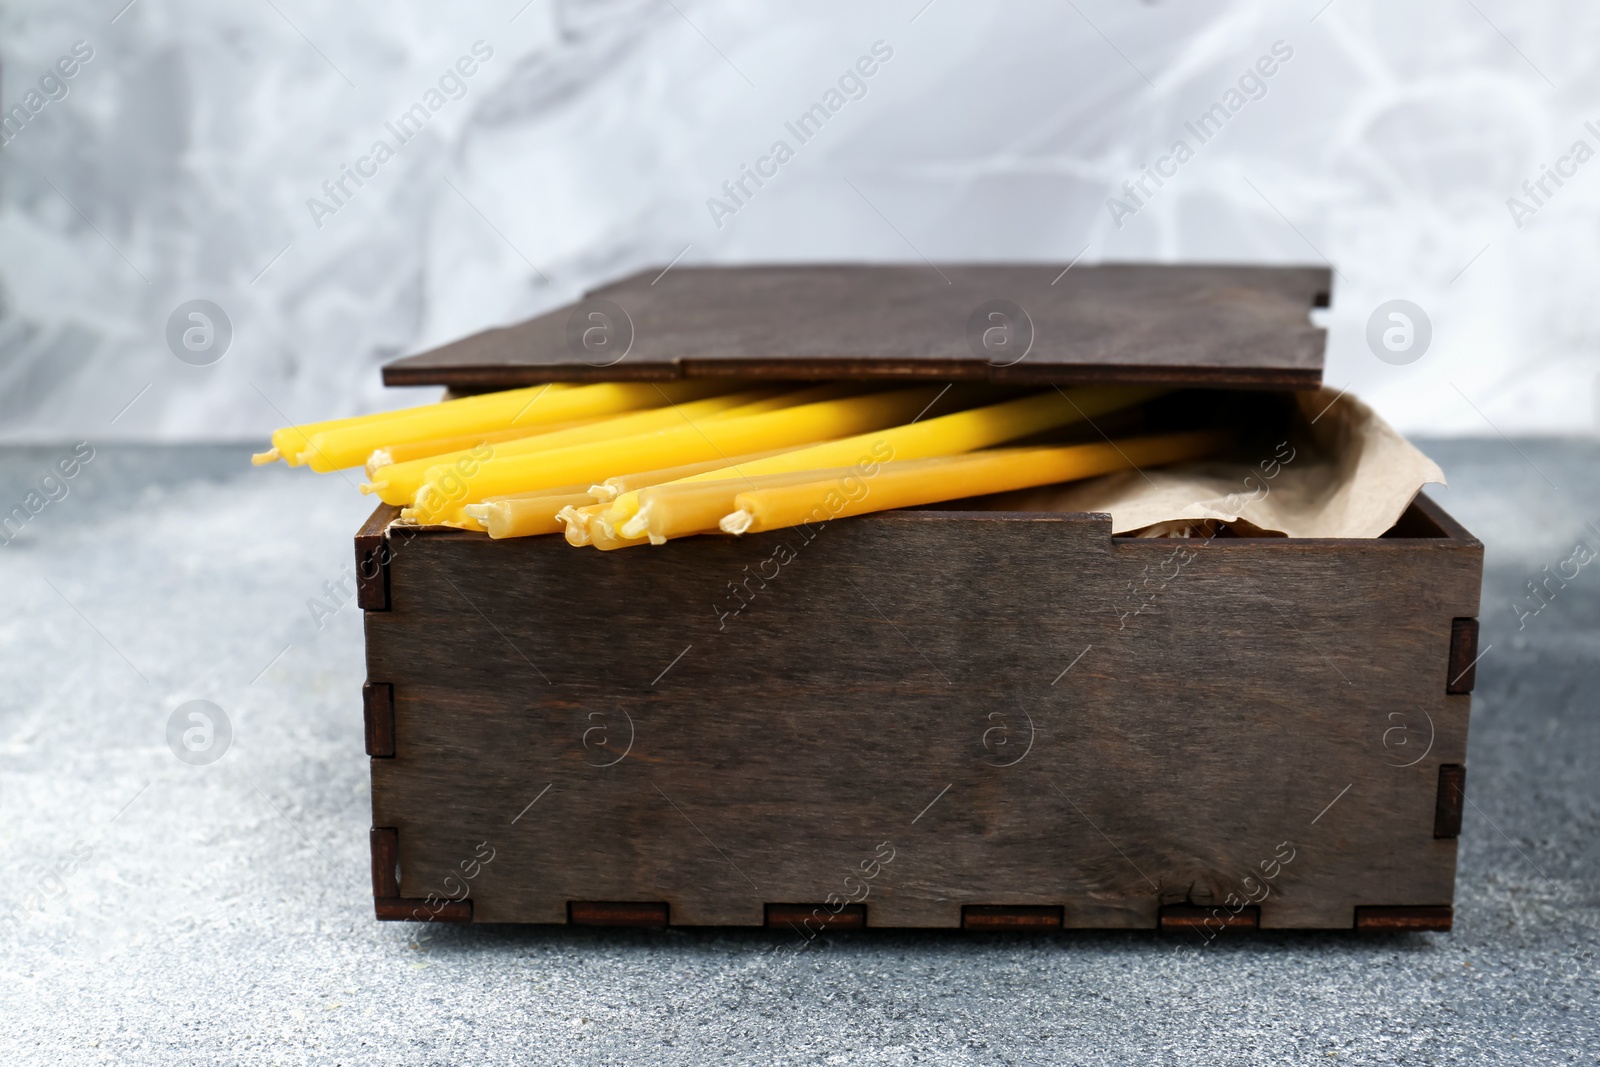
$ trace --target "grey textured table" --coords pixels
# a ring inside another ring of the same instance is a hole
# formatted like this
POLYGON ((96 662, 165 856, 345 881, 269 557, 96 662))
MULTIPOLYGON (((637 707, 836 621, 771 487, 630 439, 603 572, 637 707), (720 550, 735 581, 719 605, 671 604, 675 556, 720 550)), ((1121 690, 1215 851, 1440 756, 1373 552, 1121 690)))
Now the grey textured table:
MULTIPOLYGON (((0 949, 0 1061, 8 1063, 1053 1063, 1593 1063, 1600 1054, 1598 943, 1600 567, 1588 566, 1520 629, 1510 601, 1583 538, 1600 546, 1600 447, 1590 442, 1423 441, 1456 483, 1433 493, 1488 545, 1480 662, 1454 933, 1363 937, 1345 934, 1224 936, 1205 952, 1144 932, 1018 938, 923 932, 838 935, 799 955, 770 933, 410 926, 373 921, 368 870, 369 797, 358 700, 363 675, 360 612, 336 593, 369 503, 336 476, 248 468, 243 448, 102 448, 0 553, 9 608, 0 628, 0 838, 9 912, 0 949), (191 698, 222 706, 235 734, 226 756, 207 767, 182 764, 167 744, 168 717, 191 698), (309 599, 339 609, 314 620, 309 599)), ((0 450, 0 507, 9 512, 70 447, 0 450)))

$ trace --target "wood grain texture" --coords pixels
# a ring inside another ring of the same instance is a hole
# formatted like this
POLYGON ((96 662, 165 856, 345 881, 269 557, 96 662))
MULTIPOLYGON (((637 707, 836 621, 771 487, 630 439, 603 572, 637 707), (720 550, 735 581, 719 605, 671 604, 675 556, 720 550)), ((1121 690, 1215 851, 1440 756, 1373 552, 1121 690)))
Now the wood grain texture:
POLYGON ((614 902, 573 901, 568 904, 568 921, 576 925, 648 927, 664 927, 669 924, 670 912, 668 904, 662 903, 621 901, 614 902))
POLYGON ((1058 906, 1038 906, 966 905, 962 911, 962 925, 965 929, 1003 932, 1014 931, 1039 931, 1063 928, 1063 909, 1058 906))
POLYGON ((369 834, 371 853, 373 894, 375 898, 389 898, 399 896, 397 873, 398 855, 398 829, 391 827, 373 827, 369 834))
POLYGON ((1447 691, 1453 694, 1471 693, 1475 685, 1475 674, 1479 641, 1479 621, 1476 617, 1453 619, 1450 649, 1450 670, 1447 691))
POLYGON ((770 928, 789 927, 801 931, 803 935, 823 930, 860 929, 866 927, 866 907, 859 904, 844 904, 836 911, 825 904, 767 904, 765 914, 765 924, 770 928))
POLYGON ((470 899, 458 901, 442 901, 423 899, 386 897, 375 899, 375 915, 381 921, 452 922, 473 922, 473 907, 470 899))
POLYGON ((1067 927, 1155 928, 1164 904, 1214 908, 1236 899, 1258 902, 1261 927, 1351 928, 1357 906, 1447 904, 1452 898, 1457 841, 1434 838, 1440 764, 1464 763, 1469 698, 1445 693, 1453 619, 1477 614, 1483 548, 1426 502, 1412 524, 1444 535, 1363 540, 1219 539, 1208 543, 1112 538, 1106 516, 960 511, 894 512, 738 539, 704 537, 612 553, 573 550, 557 537, 497 541, 449 529, 412 532, 390 560, 391 610, 365 615, 369 676, 395 683, 396 758, 372 762, 374 824, 397 827, 406 885, 436 885, 483 841, 496 851, 471 886, 475 921, 562 922, 572 901, 663 901, 674 925, 763 925, 771 901, 865 902, 874 926, 959 927, 965 905, 1061 906, 1067 927), (1132 614, 1131 584, 1158 589, 1142 613, 1132 614), (1177 547, 1194 555, 1173 573, 1177 547))
POLYGON ((1434 836, 1438 838, 1458 838, 1461 830, 1464 803, 1465 767, 1458 764, 1445 764, 1440 767, 1436 805, 1434 836))
POLYGON ((1356 908, 1355 929, 1365 931, 1433 931, 1448 932, 1453 926, 1453 908, 1448 905, 1429 906, 1375 906, 1356 908))
POLYGON ((1330 278, 1327 268, 1130 264, 1077 266, 1063 275, 1064 262, 1016 265, 810 265, 650 269, 596 290, 583 300, 517 325, 493 329, 385 366, 388 385, 442 384, 469 390, 512 387, 553 380, 618 380, 733 375, 764 378, 925 378, 1098 384, 1164 382, 1210 386, 1310 389, 1321 383, 1325 331, 1310 324, 1310 309, 1327 303, 1330 278), (1006 299, 1027 313, 1034 340, 1024 359, 995 359, 969 341, 969 320, 982 304, 1006 299), (600 299, 624 310, 632 328, 631 347, 618 363, 587 352, 573 340, 572 328, 600 299))
POLYGON ((393 684, 368 682, 363 684, 363 711, 366 751, 369 756, 375 758, 391 758, 395 755, 393 704, 393 684))
POLYGON ((358 607, 366 611, 388 610, 388 557, 391 550, 386 531, 399 516, 401 508, 384 504, 375 510, 355 536, 355 570, 358 607))
POLYGON ((1194 930, 1210 935, 1224 929, 1256 929, 1260 927, 1260 907, 1253 905, 1245 905, 1235 910, 1230 907, 1200 907, 1189 903, 1162 906, 1159 916, 1159 928, 1166 932, 1194 930))

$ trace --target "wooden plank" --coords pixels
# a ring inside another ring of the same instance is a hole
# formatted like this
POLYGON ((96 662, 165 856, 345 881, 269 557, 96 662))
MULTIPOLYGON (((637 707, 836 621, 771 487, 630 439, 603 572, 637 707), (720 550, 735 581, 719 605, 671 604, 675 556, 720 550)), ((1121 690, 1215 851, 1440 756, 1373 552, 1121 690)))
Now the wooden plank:
POLYGON ((375 916, 381 921, 457 922, 471 922, 473 918, 472 900, 450 901, 390 897, 375 899, 375 916))
POLYGON ((1104 516, 925 511, 876 514, 805 532, 688 540, 610 553, 573 549, 556 537, 496 541, 459 531, 422 530, 391 556, 391 610, 367 615, 369 674, 395 683, 396 758, 373 762, 374 821, 401 828, 407 883, 437 885, 481 841, 496 849, 471 888, 478 921, 567 922, 569 901, 660 901, 676 925, 764 925, 769 901, 853 900, 871 908, 873 926, 959 927, 964 905, 1065 906, 1069 926, 1155 928, 1162 905, 1257 901, 1262 927, 1349 928, 1354 907, 1452 899, 1456 841, 1434 837, 1440 764, 1464 764, 1468 702, 1438 684, 1454 619, 1477 611, 1482 548, 1455 536, 1324 541, 1222 539, 1207 543, 1112 538, 1104 516), (1140 614, 1131 613, 1129 585, 1173 572, 1140 614))
POLYGON ((1447 932, 1453 928, 1453 908, 1448 905, 1430 905, 1426 906, 1377 906, 1357 907, 1355 914, 1355 929, 1365 931, 1434 931, 1447 932))
POLYGON ((1434 838, 1459 838, 1462 823, 1464 800, 1465 766, 1458 764, 1440 765, 1435 817, 1434 838))
POLYGON ((1415 528, 1420 532, 1402 534, 1408 538, 1441 538, 1469 544, 1479 544, 1478 540, 1437 502, 1422 491, 1414 499, 1411 507, 1402 517, 1398 525, 1400 529, 1415 528), (1425 520, 1426 528, 1418 520, 1418 516, 1425 520))
POLYGON ((1059 931, 1063 926, 1063 908, 1059 906, 967 905, 962 909, 962 925, 964 929, 1003 932, 1035 932, 1054 929, 1059 931))
POLYGON ((573 901, 569 904, 569 921, 575 925, 650 927, 664 927, 669 925, 670 910, 666 903, 641 902, 611 902, 573 901))
POLYGON ((380 504, 357 533, 355 539, 357 606, 366 611, 382 611, 388 609, 388 554, 390 550, 385 534, 390 524, 399 517, 401 509, 396 506, 380 504))
POLYGON ((1453 619, 1450 644, 1447 692, 1454 694, 1470 693, 1474 690, 1476 664, 1478 659, 1479 629, 1479 619, 1473 617, 1453 619))
POLYGON ((398 830, 392 827, 373 827, 369 834, 371 852, 373 893, 375 898, 391 898, 399 895, 397 870, 398 862, 398 830))
POLYGON ((807 936, 825 929, 861 929, 866 927, 866 907, 859 904, 844 904, 836 910, 825 904, 766 904, 764 924, 770 928, 791 927, 802 932, 807 936))
POLYGON ((1190 904, 1175 904, 1162 906, 1159 917, 1159 928, 1164 932, 1187 931, 1193 930, 1210 935, 1225 929, 1258 929, 1260 925, 1260 907, 1253 905, 1245 905, 1235 909, 1227 906, 1213 907, 1202 907, 1190 904))
POLYGON ((553 380, 669 379, 684 376, 739 376, 769 378, 979 379, 1045 383, 1174 383, 1220 387, 1310 389, 1320 385, 1326 332, 1310 323, 1310 309, 1326 305, 1331 279, 1327 268, 1136 264, 1077 266, 1063 275, 1064 263, 1001 265, 810 265, 649 269, 596 290, 581 300, 520 324, 489 330, 384 367, 388 385, 442 384, 471 390, 506 388, 553 380), (1006 301, 1011 348, 984 348, 980 342, 995 301, 1006 301), (606 332, 604 349, 586 350, 580 338, 593 323, 606 332))
POLYGON ((369 756, 375 758, 392 758, 395 752, 393 702, 393 684, 368 682, 363 684, 363 711, 366 751, 369 756))

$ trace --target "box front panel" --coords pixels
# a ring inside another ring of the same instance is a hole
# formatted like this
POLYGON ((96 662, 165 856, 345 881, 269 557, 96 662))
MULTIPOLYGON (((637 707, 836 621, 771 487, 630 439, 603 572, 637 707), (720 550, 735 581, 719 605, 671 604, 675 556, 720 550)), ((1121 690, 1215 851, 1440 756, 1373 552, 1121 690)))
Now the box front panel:
POLYGON ((1059 907, 1066 927, 1155 927, 1162 906, 1192 905, 1228 918, 1256 907, 1262 927, 1351 927, 1356 906, 1447 905, 1452 897, 1456 841, 1434 837, 1441 765, 1464 763, 1469 696, 1446 693, 1452 618, 1476 615, 1481 549, 1464 540, 1114 542, 1103 518, 904 512, 739 539, 701 538, 609 553, 573 549, 554 537, 499 542, 441 531, 391 532, 390 610, 367 613, 369 679, 393 685, 395 757, 373 760, 374 825, 398 828, 402 897, 470 897, 475 921, 566 922, 571 902, 665 902, 672 924, 761 925, 770 905, 865 906, 867 926, 961 926, 964 906, 1059 907))

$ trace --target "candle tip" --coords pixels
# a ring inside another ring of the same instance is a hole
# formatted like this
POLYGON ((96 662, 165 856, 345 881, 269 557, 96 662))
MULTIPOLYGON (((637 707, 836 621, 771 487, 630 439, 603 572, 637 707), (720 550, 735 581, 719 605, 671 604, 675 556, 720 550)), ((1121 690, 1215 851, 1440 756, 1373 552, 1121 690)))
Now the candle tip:
POLYGON ((560 510, 555 517, 566 524, 565 537, 568 543, 576 547, 580 547, 590 544, 590 539, 585 518, 571 505, 567 505, 560 510))
POLYGON ((463 506, 463 513, 474 519, 491 538, 497 539, 516 535, 512 532, 511 508, 503 503, 480 503, 463 506))
POLYGON ((269 464, 277 461, 282 457, 278 448, 274 447, 266 452, 253 454, 251 458, 252 464, 257 466, 269 464))
POLYGON ((588 492, 595 499, 596 503, 609 503, 617 497, 617 491, 612 487, 605 484, 597 484, 589 487, 588 492))
POLYGON ((754 516, 749 512, 741 509, 724 516, 719 523, 719 527, 723 532, 736 535, 742 535, 750 529, 754 521, 754 516))
POLYGON ((434 502, 434 494, 430 486, 424 484, 418 488, 413 497, 411 511, 420 518, 432 515, 436 510, 434 502))
MULTIPOLYGON (((620 529, 621 537, 629 539, 636 539, 647 534, 648 530, 648 518, 652 505, 647 501, 637 513, 621 524, 620 529)), ((612 524, 607 523, 608 527, 612 524)))

